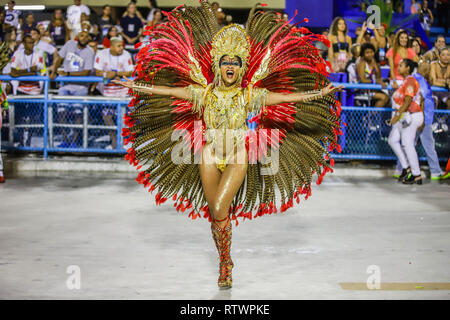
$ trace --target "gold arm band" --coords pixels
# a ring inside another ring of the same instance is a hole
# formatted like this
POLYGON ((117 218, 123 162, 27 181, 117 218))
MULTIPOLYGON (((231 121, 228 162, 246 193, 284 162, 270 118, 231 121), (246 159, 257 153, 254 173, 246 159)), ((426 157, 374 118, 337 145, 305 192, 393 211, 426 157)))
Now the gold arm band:
POLYGON ((145 91, 143 90, 148 89, 152 90, 153 89, 153 85, 150 87, 149 87, 145 85, 139 85, 133 84, 132 89, 134 91, 145 91))
POLYGON ((318 93, 317 93, 310 96, 306 98, 304 98, 302 102, 308 102, 316 99, 317 98, 322 98, 324 96, 322 92, 318 93))

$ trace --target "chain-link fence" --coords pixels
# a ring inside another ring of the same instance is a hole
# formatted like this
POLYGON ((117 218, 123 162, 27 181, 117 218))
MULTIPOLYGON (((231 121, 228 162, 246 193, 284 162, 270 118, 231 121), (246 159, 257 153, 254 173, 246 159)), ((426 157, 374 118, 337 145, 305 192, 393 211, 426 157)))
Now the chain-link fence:
MULTIPOLYGON (((111 98, 92 96, 60 96, 48 94, 48 78, 41 77, 37 80, 44 78, 47 82, 42 96, 26 97, 10 97, 9 101, 10 107, 2 129, 2 148, 29 151, 42 151, 45 158, 49 152, 125 153, 124 141, 121 133, 129 99, 111 98)), ((347 124, 342 129, 343 135, 339 137, 342 150, 341 154, 333 154, 335 158, 356 159, 393 160, 395 156, 388 143, 390 127, 384 122, 391 118, 392 109, 384 108, 343 106, 341 115, 343 122, 347 124)), ((445 161, 450 155, 450 110, 436 110, 432 127, 434 134, 436 150, 441 161, 445 161)), ((58 77, 56 81, 66 81, 93 82, 104 81, 99 77, 58 77)), ((377 85, 343 84, 348 89, 380 89, 377 85)), ((419 141, 418 152, 421 160, 425 160, 425 153, 419 141)), ((345 89, 341 96, 342 101, 347 101, 347 93, 345 89)), ((0 76, 0 80, 11 80, 12 78, 5 76, 0 76)))
MULTIPOLYGON (((341 115, 342 121, 347 124, 342 129, 343 135, 338 138, 342 149, 342 153, 333 155, 337 158, 361 159, 395 160, 396 157, 388 143, 388 138, 392 127, 387 125, 386 121, 392 118, 392 109, 388 108, 362 107, 355 107, 343 106, 341 115)), ((434 119, 432 127, 434 135, 436 150, 441 161, 448 160, 450 154, 450 133, 449 129, 450 123, 450 110, 436 110, 434 114, 434 119)), ((426 160, 425 153, 419 141, 417 147, 418 154, 421 160, 426 160)))

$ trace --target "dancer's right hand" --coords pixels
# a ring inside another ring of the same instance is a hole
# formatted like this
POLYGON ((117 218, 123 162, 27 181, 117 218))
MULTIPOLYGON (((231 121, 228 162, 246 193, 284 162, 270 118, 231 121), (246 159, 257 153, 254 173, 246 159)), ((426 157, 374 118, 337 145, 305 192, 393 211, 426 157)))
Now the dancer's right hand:
POLYGON ((119 85, 129 88, 132 88, 134 84, 134 81, 124 76, 123 75, 123 79, 126 81, 118 80, 115 79, 110 81, 112 82, 119 85))

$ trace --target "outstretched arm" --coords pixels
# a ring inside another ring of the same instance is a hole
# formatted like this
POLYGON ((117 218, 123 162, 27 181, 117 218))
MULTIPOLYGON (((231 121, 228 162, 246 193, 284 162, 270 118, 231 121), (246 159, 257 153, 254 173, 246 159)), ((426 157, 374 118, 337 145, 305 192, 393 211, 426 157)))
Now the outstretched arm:
POLYGON ((299 93, 287 93, 289 94, 281 93, 271 92, 267 94, 266 99, 266 105, 275 105, 283 103, 304 102, 310 101, 316 99, 322 98, 322 97, 334 92, 338 91, 342 91, 343 86, 334 87, 331 83, 329 85, 321 90, 299 93))
POLYGON ((186 100, 190 100, 191 98, 189 92, 187 88, 178 87, 158 86, 152 86, 150 87, 137 85, 131 80, 124 76, 125 81, 117 80, 112 80, 111 82, 125 87, 130 88, 134 91, 152 94, 171 96, 181 99, 186 100))

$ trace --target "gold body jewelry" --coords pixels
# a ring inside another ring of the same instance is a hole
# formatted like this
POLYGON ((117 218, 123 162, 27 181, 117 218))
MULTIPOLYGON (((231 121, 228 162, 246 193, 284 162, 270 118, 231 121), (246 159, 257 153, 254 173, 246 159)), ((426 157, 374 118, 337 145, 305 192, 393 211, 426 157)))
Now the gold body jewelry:
POLYGON ((194 106, 193 110, 203 117, 206 127, 206 132, 205 136, 207 144, 211 143, 215 151, 215 156, 217 167, 222 173, 229 162, 232 156, 237 154, 236 150, 243 147, 248 127, 246 122, 249 112, 254 115, 258 114, 265 105, 265 100, 268 90, 264 88, 253 88, 250 95, 247 90, 237 86, 227 87, 215 87, 211 90, 198 85, 188 86, 194 106), (228 145, 232 140, 232 146, 228 145))

